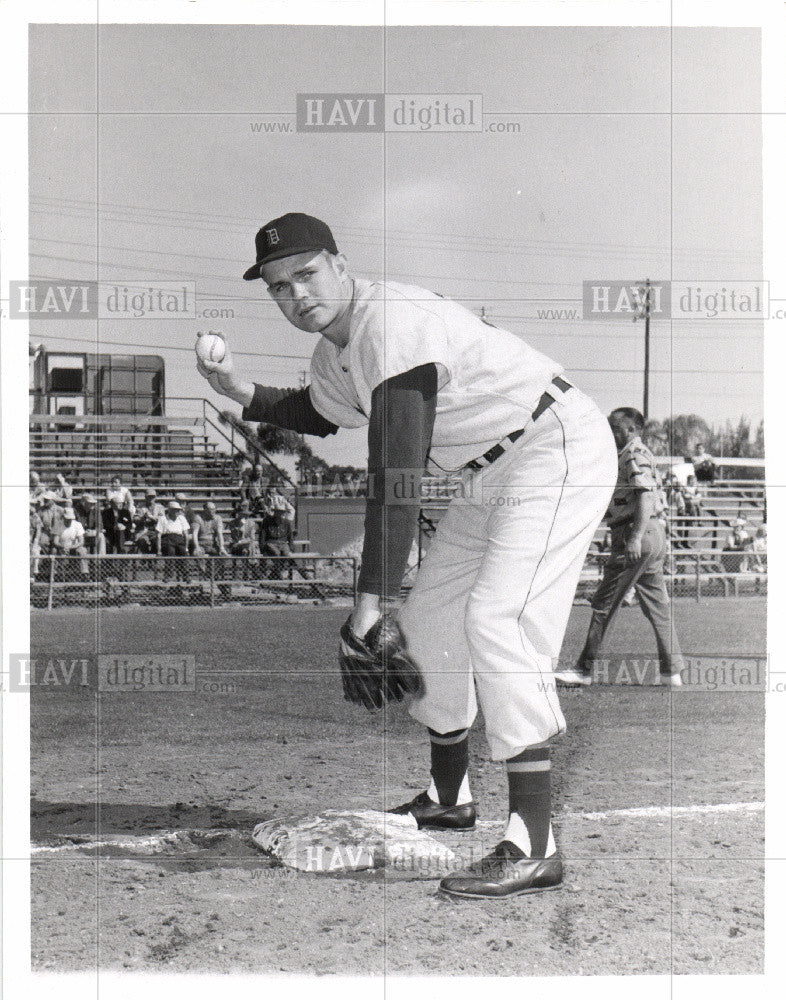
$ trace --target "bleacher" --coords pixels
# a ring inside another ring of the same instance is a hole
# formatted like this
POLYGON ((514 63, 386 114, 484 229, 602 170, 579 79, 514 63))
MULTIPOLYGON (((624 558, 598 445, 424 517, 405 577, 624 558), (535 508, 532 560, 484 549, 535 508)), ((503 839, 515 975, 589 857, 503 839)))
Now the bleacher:
MULTIPOLYGON (((119 415, 95 417, 32 414, 30 418, 30 465, 45 483, 53 483, 58 474, 63 474, 77 496, 86 491, 102 497, 113 476, 119 476, 122 485, 129 487, 137 504, 142 502, 146 488, 154 488, 161 503, 181 492, 198 511, 210 500, 227 523, 239 498, 237 449, 249 450, 246 439, 230 437, 209 421, 196 417, 126 417, 119 415)), ((703 486, 700 515, 670 519, 669 528, 671 543, 670 574, 681 579, 701 575, 722 579, 725 593, 729 577, 719 557, 735 519, 743 516, 753 530, 766 519, 764 483, 760 480, 732 480, 703 486)), ((447 505, 446 480, 428 479, 424 481, 421 526, 425 547, 447 505)), ((581 580, 585 591, 597 582, 608 545, 607 529, 598 528, 581 580)), ((344 567, 338 574, 344 584, 356 574, 356 567, 344 567)), ((298 557, 304 559, 309 555, 307 538, 297 541, 298 557)), ((246 579, 257 570, 243 565, 240 578, 246 579)), ((296 505, 297 493, 291 486, 283 490, 296 505)), ((194 564, 195 574, 204 573, 205 566, 194 564)), ((315 579, 317 562, 313 561, 310 579, 315 579)), ((238 579, 238 564, 233 571, 232 579, 238 579)), ((335 575, 336 559, 329 568, 335 575)), ((169 581, 169 590, 180 585, 169 581)), ((756 592, 760 591, 760 581, 756 578, 756 592)), ((52 581, 59 575, 52 569, 52 581)))

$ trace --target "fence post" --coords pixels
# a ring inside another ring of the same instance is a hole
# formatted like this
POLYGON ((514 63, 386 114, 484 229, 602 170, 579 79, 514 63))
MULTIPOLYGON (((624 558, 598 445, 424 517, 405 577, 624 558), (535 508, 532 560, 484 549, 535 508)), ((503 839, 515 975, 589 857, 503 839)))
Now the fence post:
POLYGON ((353 556, 352 559, 353 583, 353 602, 357 605, 358 595, 358 589, 357 591, 358 583, 357 560, 357 556, 353 556))
POLYGON ((47 610, 51 611, 53 607, 53 594, 55 571, 55 556, 50 554, 49 559, 50 563, 49 584, 47 602, 47 610))
POLYGON ((695 566, 696 586, 696 600, 699 604, 701 595, 701 580, 700 563, 701 557, 699 552, 695 553, 696 562, 695 566))
POLYGON ((210 606, 215 608, 215 571, 214 560, 212 557, 208 557, 210 569, 209 583, 210 589, 210 606))

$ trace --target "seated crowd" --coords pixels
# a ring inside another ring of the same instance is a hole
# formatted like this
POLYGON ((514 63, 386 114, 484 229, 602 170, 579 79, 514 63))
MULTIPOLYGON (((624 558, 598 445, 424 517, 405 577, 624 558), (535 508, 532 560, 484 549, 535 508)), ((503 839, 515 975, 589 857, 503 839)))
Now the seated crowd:
POLYGON ((142 502, 136 504, 130 490, 115 476, 101 497, 87 490, 78 494, 60 474, 55 488, 47 488, 36 472, 30 472, 30 544, 33 577, 38 575, 41 557, 49 554, 81 556, 80 573, 87 577, 89 570, 88 555, 134 554, 164 556, 291 555, 295 508, 275 486, 269 487, 252 500, 245 498, 237 502, 232 517, 225 523, 213 502, 206 502, 199 512, 181 492, 172 499, 162 504, 153 488, 146 488, 142 502))

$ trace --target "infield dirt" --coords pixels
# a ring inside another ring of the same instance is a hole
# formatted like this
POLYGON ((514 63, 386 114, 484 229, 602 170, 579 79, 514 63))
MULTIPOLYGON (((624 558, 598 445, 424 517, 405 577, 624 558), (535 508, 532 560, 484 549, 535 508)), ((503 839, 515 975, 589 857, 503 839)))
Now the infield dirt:
MULTIPOLYGON (((695 691, 600 686, 561 695, 570 731, 555 748, 554 781, 557 836, 566 859, 567 879, 562 891, 503 902, 449 900, 438 895, 436 881, 411 874, 304 875, 275 866, 247 840, 257 821, 310 808, 384 808, 410 798, 427 783, 428 747, 422 731, 399 706, 376 719, 342 701, 335 657, 336 636, 347 609, 285 608, 40 613, 33 617, 32 654, 43 659, 113 653, 194 653, 201 690, 175 693, 101 693, 82 688, 34 688, 31 695, 32 841, 41 846, 62 844, 66 837, 151 834, 161 830, 220 829, 237 832, 210 844, 141 859, 116 848, 87 854, 77 848, 36 855, 32 865, 32 948, 34 969, 84 970, 518 975, 661 973, 759 973, 763 971, 764 814, 757 808, 706 813, 671 807, 762 802, 764 795, 764 696, 750 691, 695 691), (660 806, 655 816, 626 816, 620 809, 660 806)), ((751 657, 765 651, 763 599, 674 603, 676 620, 686 654, 751 657)), ((471 777, 481 819, 502 822, 507 801, 504 774, 488 757, 480 719, 472 738, 471 777)), ((652 655, 652 638, 638 608, 622 612, 613 647, 652 655)), ((469 852, 494 843, 496 828, 487 826, 446 843, 469 852)), ((588 608, 575 607, 564 651, 577 653, 588 618, 588 608)))

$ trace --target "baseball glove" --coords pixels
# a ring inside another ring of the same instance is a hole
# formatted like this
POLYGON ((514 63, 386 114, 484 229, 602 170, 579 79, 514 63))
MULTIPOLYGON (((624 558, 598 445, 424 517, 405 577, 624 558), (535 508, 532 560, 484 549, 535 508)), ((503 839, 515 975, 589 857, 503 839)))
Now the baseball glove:
POLYGON ((406 694, 417 694, 422 688, 422 679, 417 667, 407 652, 404 637, 396 620, 391 615, 383 615, 369 630, 363 638, 356 635, 351 628, 351 615, 343 625, 340 634, 339 656, 345 700, 362 705, 371 712, 380 709, 386 701, 402 701, 406 694))

